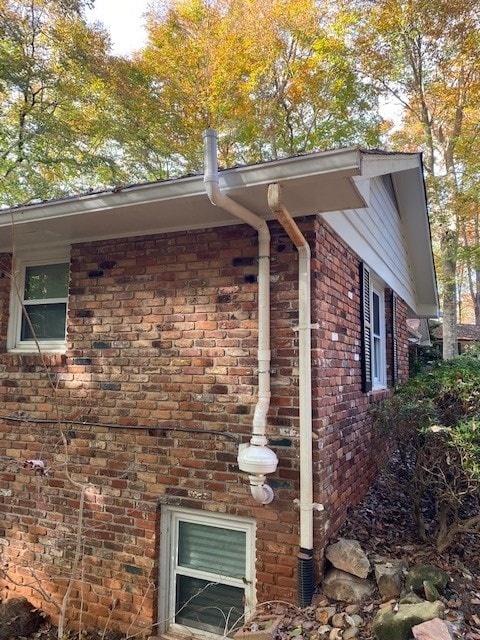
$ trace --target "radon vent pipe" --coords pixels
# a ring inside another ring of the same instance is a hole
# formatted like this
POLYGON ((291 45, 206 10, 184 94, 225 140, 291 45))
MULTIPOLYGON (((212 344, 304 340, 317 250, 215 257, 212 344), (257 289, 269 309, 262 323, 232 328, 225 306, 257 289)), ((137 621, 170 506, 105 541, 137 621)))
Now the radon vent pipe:
POLYGON ((207 129, 204 133, 204 183, 206 192, 212 204, 222 208, 238 219, 252 226, 258 233, 258 323, 258 396, 253 419, 253 425, 250 444, 243 444, 239 446, 238 460, 239 470, 249 474, 251 494, 257 502, 268 504, 273 500, 274 494, 270 486, 266 484, 266 474, 275 472, 278 462, 276 454, 267 447, 268 442, 266 435, 267 416, 270 405, 270 363, 271 359, 270 344, 270 234, 267 223, 261 218, 221 192, 219 185, 217 161, 217 137, 214 129, 207 129))

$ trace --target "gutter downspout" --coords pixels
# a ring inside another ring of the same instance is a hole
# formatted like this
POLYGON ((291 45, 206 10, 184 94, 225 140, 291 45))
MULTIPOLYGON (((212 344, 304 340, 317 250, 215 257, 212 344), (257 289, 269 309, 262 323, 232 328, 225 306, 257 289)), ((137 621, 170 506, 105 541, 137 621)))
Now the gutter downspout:
POLYGON ((310 606, 314 590, 313 561, 313 510, 323 510, 323 506, 313 502, 312 420, 311 329, 318 327, 311 324, 311 313, 310 268, 311 254, 309 245, 296 223, 282 202, 282 186, 278 184, 270 184, 268 188, 268 205, 296 247, 299 255, 298 306, 299 317, 297 330, 299 337, 299 410, 300 436, 299 440, 300 470, 300 498, 295 501, 300 510, 300 549, 298 555, 298 586, 300 607, 310 606))
POLYGON ((207 129, 204 133, 204 183, 206 192, 213 205, 219 206, 255 229, 258 234, 258 362, 258 398, 254 413, 252 433, 250 443, 239 445, 238 462, 240 470, 249 474, 250 490, 255 500, 263 504, 268 504, 273 500, 274 494, 270 486, 266 484, 266 474, 276 472, 278 461, 276 454, 267 447, 266 428, 271 395, 270 386, 270 363, 271 359, 270 342, 270 234, 267 223, 261 218, 221 192, 219 186, 217 156, 217 133, 212 129, 207 129))

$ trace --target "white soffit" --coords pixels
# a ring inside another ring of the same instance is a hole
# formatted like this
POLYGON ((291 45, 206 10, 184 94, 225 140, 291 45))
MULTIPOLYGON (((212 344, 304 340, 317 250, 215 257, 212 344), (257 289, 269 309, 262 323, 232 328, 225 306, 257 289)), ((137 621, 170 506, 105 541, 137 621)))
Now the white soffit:
POLYGON ((417 312, 418 316, 429 317, 436 317, 438 313, 438 300, 436 282, 435 269, 431 244, 430 228, 426 203, 425 187, 421 170, 417 168, 398 172, 392 178, 409 253, 409 259, 415 283, 419 305, 417 312))
MULTIPOLYGON (((391 174, 400 213, 403 219, 413 275, 418 294, 416 309, 417 315, 434 315, 438 304, 420 154, 385 153, 380 151, 362 151, 358 149, 343 149, 316 153, 248 166, 224 170, 219 173, 219 186, 224 193, 265 220, 274 218, 267 203, 268 184, 275 182, 282 183, 284 204, 295 217, 320 213, 360 210, 368 206, 370 178, 391 174)), ((132 186, 0 211, 0 252, 11 252, 14 237, 17 250, 27 250, 33 248, 64 245, 120 237, 128 237, 240 224, 238 220, 222 209, 211 204, 204 190, 203 174, 132 186)))
MULTIPOLYGON (((222 209, 211 204, 204 190, 203 174, 153 183, 138 185, 0 211, 0 251, 10 251, 12 243, 12 218, 15 224, 15 241, 18 248, 62 243, 67 244, 119 237, 126 237, 238 224, 238 220, 222 209)), ((299 156, 272 162, 221 171, 219 175, 220 190, 261 217, 269 220, 273 217, 267 202, 268 184, 280 181, 284 186, 284 202, 294 216, 309 215, 326 211, 364 207, 365 203, 352 178, 361 172, 361 152, 355 148, 299 156)))

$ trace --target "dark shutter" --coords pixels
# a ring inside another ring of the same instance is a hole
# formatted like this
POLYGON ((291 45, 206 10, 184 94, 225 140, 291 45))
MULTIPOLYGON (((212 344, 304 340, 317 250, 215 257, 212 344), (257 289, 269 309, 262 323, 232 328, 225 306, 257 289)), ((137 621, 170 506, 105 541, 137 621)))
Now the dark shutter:
POLYGON ((397 385, 399 372, 398 371, 398 352, 397 329, 397 303, 398 299, 396 294, 392 291, 391 306, 391 316, 392 356, 392 384, 393 386, 397 385))
POLYGON ((360 284, 361 306, 361 363, 362 385, 362 391, 366 393, 372 390, 372 359, 371 328, 370 277, 370 271, 363 261, 360 265, 360 284))

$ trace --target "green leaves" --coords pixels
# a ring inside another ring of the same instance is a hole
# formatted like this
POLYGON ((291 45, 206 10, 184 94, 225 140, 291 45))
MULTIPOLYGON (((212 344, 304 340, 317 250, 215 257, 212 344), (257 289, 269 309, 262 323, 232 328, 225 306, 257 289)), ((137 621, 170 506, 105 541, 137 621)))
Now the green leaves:
MULTIPOLYGON (((456 246, 474 247, 480 243, 478 207, 470 199, 470 207, 465 206, 464 194, 477 182, 479 150, 477 128, 480 115, 480 74, 477 60, 480 54, 480 6, 476 0, 345 0, 344 7, 355 14, 358 21, 351 33, 357 47, 361 71, 383 93, 394 97, 404 107, 401 121, 385 140, 398 149, 409 149, 423 152, 427 172, 426 181, 430 206, 433 238, 437 254, 437 271, 443 295, 444 328, 455 328, 457 314, 457 291, 461 303, 470 298, 470 307, 476 306, 474 315, 470 313, 469 322, 480 322, 480 306, 475 302, 479 295, 480 269, 467 255, 444 250, 445 229, 452 231, 456 246), (462 287, 461 276, 468 283, 462 287)), ((444 356, 457 353, 455 331, 444 331, 444 356)))
POLYGON ((325 148, 378 142, 378 121, 374 114, 375 94, 355 72, 356 59, 348 45, 344 18, 330 11, 328 6, 314 0, 180 0, 153 3, 148 18, 148 44, 131 60, 109 56, 107 35, 98 27, 87 26, 82 13, 87 3, 77 0, 4 0, 0 5, 0 185, 3 206, 55 197, 90 189, 157 179, 203 169, 202 131, 211 125, 220 131, 220 164, 225 165, 254 162, 325 148))
POLYGON ((0 51, 0 185, 3 206, 61 196, 111 182, 116 173, 116 162, 109 150, 110 140, 108 108, 110 72, 107 62, 106 38, 103 34, 87 26, 82 17, 83 2, 71 0, 23 0, 19 2, 4 2, 0 7, 0 29, 2 36, 0 51))
POLYGON ((198 168, 202 130, 209 125, 220 130, 224 163, 259 161, 311 150, 353 143, 373 134, 377 124, 372 116, 373 95, 354 73, 354 62, 342 37, 336 35, 334 26, 325 28, 322 4, 310 0, 276 1, 256 0, 228 0, 209 2, 187 0, 172 3, 168 11, 160 16, 152 14, 149 23, 149 43, 140 56, 144 72, 150 75, 158 103, 159 113, 188 169, 198 168))
POLYGON ((451 544, 457 534, 469 531, 477 532, 480 521, 480 360, 473 356, 460 356, 451 360, 441 362, 430 371, 411 379, 399 388, 391 400, 372 407, 372 411, 379 435, 386 439, 386 448, 395 451, 389 466, 390 472, 408 493, 412 501, 412 512, 422 537, 429 533, 435 537, 438 550, 443 550, 451 544))

